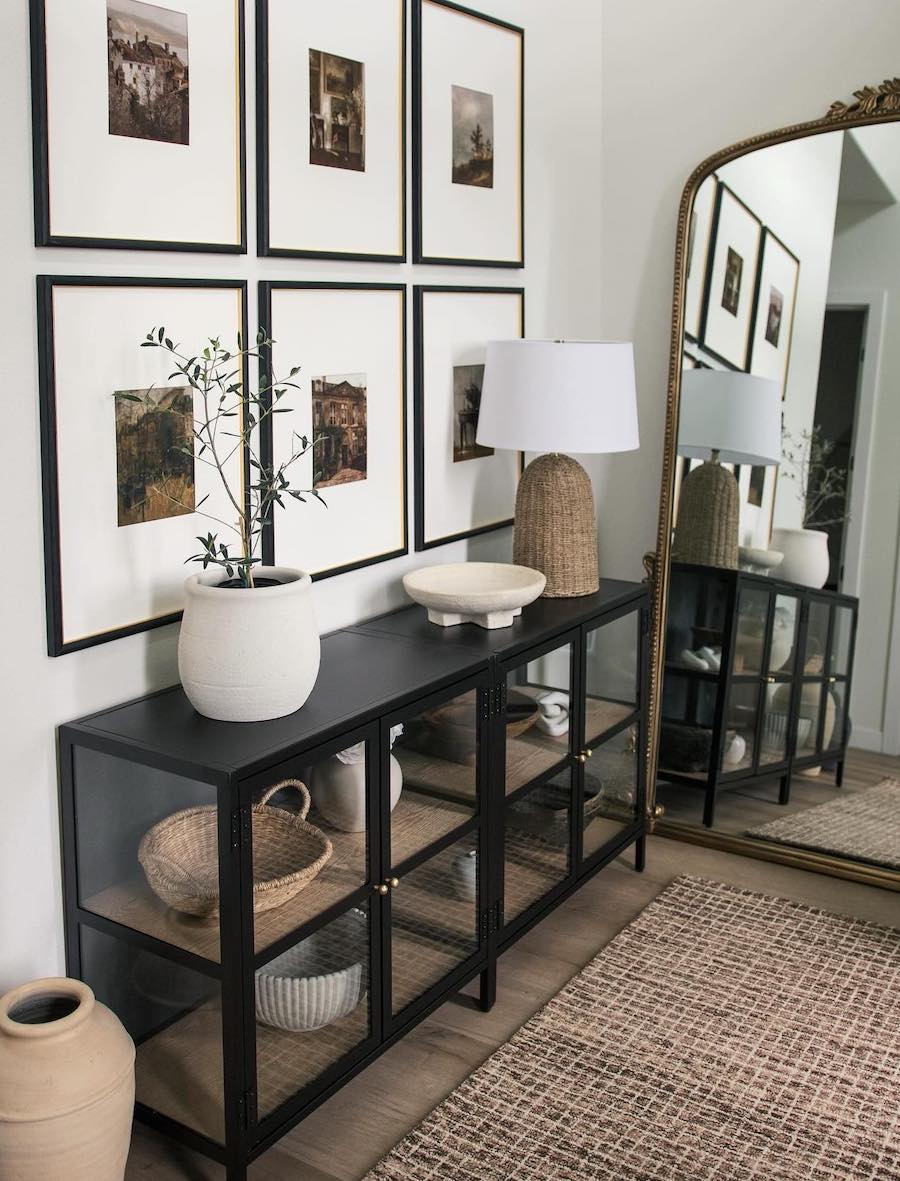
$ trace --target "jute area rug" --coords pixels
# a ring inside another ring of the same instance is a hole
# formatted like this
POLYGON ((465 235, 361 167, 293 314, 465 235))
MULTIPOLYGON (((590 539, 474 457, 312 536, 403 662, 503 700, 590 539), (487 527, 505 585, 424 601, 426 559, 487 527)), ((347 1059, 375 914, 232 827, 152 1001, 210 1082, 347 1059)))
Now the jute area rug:
POLYGON ((850 793, 845 796, 748 830, 747 836, 831 854, 890 868, 900 869, 900 781, 886 779, 876 786, 850 793))
POLYGON ((898 1181, 900 1164, 900 932, 686 876, 675 881, 544 1008, 447 1098, 368 1175, 368 1181, 761 1181, 898 1181))

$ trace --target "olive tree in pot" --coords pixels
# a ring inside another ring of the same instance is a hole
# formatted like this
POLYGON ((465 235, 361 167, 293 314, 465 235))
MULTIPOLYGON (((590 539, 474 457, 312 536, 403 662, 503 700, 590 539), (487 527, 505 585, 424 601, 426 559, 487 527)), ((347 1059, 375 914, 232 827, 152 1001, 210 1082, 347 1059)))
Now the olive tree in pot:
POLYGON ((827 528, 847 521, 847 470, 831 462, 836 444, 825 437, 818 426, 796 438, 784 431, 783 444, 783 476, 795 483, 797 495, 803 510, 803 529, 778 528, 772 532, 771 547, 784 553, 784 560, 777 572, 780 578, 816 588, 822 588, 828 579, 830 564, 827 528))
POLYGON ((185 378, 194 395, 193 444, 181 448, 197 462, 210 466, 233 518, 213 516, 202 508, 209 495, 188 506, 164 487, 155 490, 188 511, 200 513, 220 528, 197 538, 201 550, 185 560, 203 567, 185 581, 185 606, 178 646, 179 673, 185 693, 198 712, 214 720, 251 722, 272 719, 297 711, 309 697, 319 672, 320 640, 313 607, 310 575, 299 570, 261 564, 262 539, 275 509, 311 498, 325 505, 317 490, 292 488, 290 469, 313 448, 309 439, 294 432, 291 453, 281 464, 264 458, 259 447, 260 429, 274 414, 291 412, 282 402, 300 368, 294 367, 284 381, 261 375, 257 393, 244 382, 245 368, 275 343, 262 330, 258 333, 255 349, 244 348, 239 337, 235 350, 224 348, 218 338, 210 338, 200 354, 191 356, 160 327, 150 331, 140 347, 161 349, 174 363, 170 379, 185 378), (227 467, 235 455, 246 457, 247 489, 234 488, 227 467))

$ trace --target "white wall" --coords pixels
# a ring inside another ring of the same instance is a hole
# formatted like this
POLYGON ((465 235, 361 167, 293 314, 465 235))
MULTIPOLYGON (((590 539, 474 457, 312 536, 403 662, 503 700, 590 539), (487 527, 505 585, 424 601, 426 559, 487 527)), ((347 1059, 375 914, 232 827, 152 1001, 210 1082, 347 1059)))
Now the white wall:
MULTIPOLYGON (((54 729, 58 723, 176 681, 176 627, 170 627, 52 660, 45 653, 34 285, 36 272, 219 277, 375 280, 459 284, 527 285, 527 328, 530 335, 583 336, 597 331, 599 299, 600 90, 595 69, 600 59, 600 8, 577 0, 490 0, 490 12, 527 27, 526 272, 265 260, 241 258, 33 248, 27 10, 26 0, 6 0, 0 13, 0 109, 3 121, 4 162, 0 180, 3 273, 0 291, 0 321, 4 325, 2 469, 6 577, 0 591, 4 628, 0 714, 3 740, 0 779, 0 991, 17 981, 63 970, 54 729)), ((316 598, 321 630, 332 630, 403 602, 400 575, 422 560, 412 557, 317 584, 316 598)), ((508 531, 428 553, 427 561, 510 554, 508 531)), ((253 161, 254 93, 253 4, 247 0, 248 158, 253 161)), ((248 191, 249 242, 255 242, 253 183, 248 191)))
MULTIPOLYGON (((897 645, 900 622, 894 614, 898 593, 898 529, 900 525, 900 465, 897 458, 900 435, 900 204, 878 207, 853 203, 840 207, 832 261, 831 284, 834 291, 873 290, 887 292, 870 453, 866 484, 859 585, 856 591, 861 600, 852 710, 855 740, 869 748, 896 754, 900 731, 896 680, 900 670, 892 668, 891 633, 897 645)), ((900 125, 889 128, 871 128, 864 142, 880 160, 887 186, 900 193, 900 125)))
POLYGON ((900 32, 900 7, 882 0, 864 0, 850 8, 841 0, 759 0, 746 4, 707 0, 653 0, 642 4, 603 0, 603 51, 598 70, 602 89, 603 190, 600 211, 602 229, 601 324, 604 335, 635 341, 642 445, 638 464, 623 456, 591 461, 600 509, 601 571, 638 577, 641 552, 655 547, 670 331, 674 241, 679 198, 690 171, 713 151, 753 134, 823 115, 833 99, 846 98, 859 86, 895 76, 900 32))

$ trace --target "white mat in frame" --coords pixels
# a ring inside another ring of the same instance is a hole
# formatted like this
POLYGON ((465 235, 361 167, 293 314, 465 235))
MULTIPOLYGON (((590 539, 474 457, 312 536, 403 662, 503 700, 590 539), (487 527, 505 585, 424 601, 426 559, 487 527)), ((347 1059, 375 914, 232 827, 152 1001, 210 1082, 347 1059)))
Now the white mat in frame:
MULTIPOLYGON (((196 535, 210 531, 228 534, 203 514, 229 520, 234 515, 215 472, 205 464, 188 464, 186 499, 198 503, 208 494, 203 513, 181 511, 157 497, 141 512, 127 477, 131 446, 117 393, 146 391, 152 386, 160 395, 188 385, 171 376, 172 364, 160 350, 139 347, 151 327, 162 326, 193 355, 203 349, 205 339, 218 333, 224 345, 246 335, 246 283, 220 280, 38 276, 38 310, 48 647, 54 656, 178 620, 183 605, 184 561, 197 551, 196 535), (98 324, 103 327, 102 347, 97 344, 98 324)), ((138 475, 151 490, 148 474, 163 455, 158 446, 149 459, 145 447, 138 475)), ((242 487, 241 455, 235 454, 226 466, 233 487, 242 487)))
POLYGON ((405 0, 336 0, 259 0, 257 59, 258 106, 261 129, 259 147, 259 253, 267 254, 402 261, 405 257, 406 41, 405 0))
POLYGON ((33 124, 36 151, 35 214, 37 244, 233 252, 246 250, 244 92, 244 12, 240 0, 168 0, 165 6, 134 0, 32 0, 33 124), (213 172, 220 180, 215 186, 205 182, 213 172))
POLYGON ((413 107, 414 261, 524 267, 524 31, 519 27, 446 0, 413 0, 413 107))
POLYGON ((316 488, 326 505, 311 497, 304 503, 292 503, 284 510, 276 508, 264 551, 267 560, 302 569, 319 579, 401 556, 407 552, 406 399, 406 288, 403 284, 327 283, 261 282, 259 321, 274 339, 271 361, 275 376, 283 376, 298 364, 302 371, 293 378, 299 388, 290 390, 279 405, 294 412, 272 417, 271 452, 276 465, 289 458, 295 448, 295 433, 316 440, 316 446, 292 467, 292 484, 296 489, 316 488))
POLYGON ((416 550, 422 550, 512 525, 518 480, 522 467, 522 456, 517 452, 473 448, 460 452, 457 425, 460 388, 474 385, 474 423, 477 427, 477 413, 487 341, 522 338, 525 331, 525 296, 523 288, 488 287, 418 286, 414 288, 415 362, 415 460, 416 550))

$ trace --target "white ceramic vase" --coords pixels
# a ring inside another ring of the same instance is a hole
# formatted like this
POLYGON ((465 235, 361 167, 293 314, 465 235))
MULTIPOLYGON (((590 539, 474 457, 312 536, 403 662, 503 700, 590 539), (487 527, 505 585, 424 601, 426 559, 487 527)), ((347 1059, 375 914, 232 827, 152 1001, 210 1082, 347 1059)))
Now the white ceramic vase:
MULTIPOLYGON (((344 762, 335 755, 314 767, 310 785, 310 794, 317 809, 326 820, 342 831, 353 832, 364 832, 367 826, 365 761, 344 762)), ((401 795, 403 779, 402 769, 397 759, 390 755, 390 810, 394 809, 401 795)))
POLYGON ((129 1149, 135 1089, 135 1046, 115 1014, 97 1001, 87 984, 70 979, 43 979, 15 988, 0 999, 0 1179, 15 1181, 122 1181, 129 1149))
POLYGON ((275 580, 279 585, 257 586, 252 589, 223 587, 221 573, 208 571, 188 578, 185 584, 186 601, 178 648, 179 674, 186 694, 198 713, 216 720, 246 722, 269 720, 291 714, 303 706, 314 687, 320 664, 320 639, 314 613, 310 575, 290 568, 256 567, 254 578, 275 580))
POLYGON ((772 532, 771 547, 784 553, 784 559, 777 572, 778 578, 814 588, 822 588, 827 580, 830 568, 830 560, 828 550, 828 534, 821 530, 780 528, 772 532))

